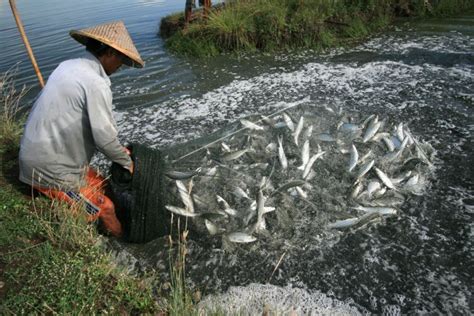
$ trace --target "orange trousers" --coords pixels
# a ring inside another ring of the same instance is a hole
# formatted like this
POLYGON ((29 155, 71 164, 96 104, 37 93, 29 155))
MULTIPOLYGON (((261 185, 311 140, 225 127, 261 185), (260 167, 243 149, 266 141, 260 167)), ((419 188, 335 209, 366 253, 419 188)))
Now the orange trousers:
POLYGON ((52 199, 63 201, 71 205, 81 205, 78 203, 84 203, 84 206, 88 214, 88 221, 91 222, 100 219, 106 230, 112 235, 119 238, 122 234, 122 226, 116 216, 114 204, 105 194, 105 186, 106 182, 104 178, 93 169, 89 168, 85 176, 86 186, 80 189, 79 192, 66 192, 53 189, 34 187, 40 192, 52 199))

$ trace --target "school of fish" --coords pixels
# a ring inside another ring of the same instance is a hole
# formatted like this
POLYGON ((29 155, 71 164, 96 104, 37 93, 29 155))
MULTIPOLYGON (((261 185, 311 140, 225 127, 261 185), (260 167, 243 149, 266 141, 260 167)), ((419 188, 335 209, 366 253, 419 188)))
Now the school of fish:
POLYGON ((411 132, 407 124, 400 122, 390 123, 376 115, 358 117, 331 111, 331 117, 326 119, 304 110, 284 111, 274 115, 240 119, 238 132, 223 140, 204 147, 201 152, 193 157, 193 163, 177 163, 173 170, 166 173, 174 199, 165 208, 176 215, 187 217, 195 226, 228 243, 254 243, 262 236, 271 236, 272 231, 291 223, 299 212, 306 212, 311 216, 321 216, 325 218, 325 228, 338 230, 359 229, 373 223, 382 222, 387 218, 397 218, 405 201, 413 195, 423 195, 429 183, 428 179, 433 167, 433 148, 427 143, 418 141, 411 132), (331 191, 331 186, 326 184, 334 184, 343 189, 331 191))

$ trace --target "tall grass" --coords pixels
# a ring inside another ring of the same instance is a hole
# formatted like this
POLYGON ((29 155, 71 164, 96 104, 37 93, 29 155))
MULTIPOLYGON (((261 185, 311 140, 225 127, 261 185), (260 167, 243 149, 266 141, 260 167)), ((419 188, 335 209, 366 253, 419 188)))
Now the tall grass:
MULTIPOLYGON (((195 56, 212 56, 223 52, 250 51, 254 50, 271 51, 292 48, 310 48, 319 49, 352 42, 364 38, 385 27, 398 16, 414 16, 418 17, 452 15, 474 7, 474 1, 460 0, 275 0, 234 0, 225 2, 225 6, 214 9, 207 20, 196 18, 186 29, 179 29, 167 39, 167 44, 170 49, 181 54, 195 56)), ((162 25, 177 20, 177 15, 162 19, 162 25)), ((169 27, 162 36, 170 36, 169 27)))
POLYGON ((3 141, 9 142, 18 140, 21 130, 21 124, 22 120, 18 118, 21 108, 21 104, 20 102, 22 98, 27 92, 27 88, 24 87, 19 90, 16 89, 14 83, 14 76, 16 70, 12 69, 0 75, 0 140, 3 141))

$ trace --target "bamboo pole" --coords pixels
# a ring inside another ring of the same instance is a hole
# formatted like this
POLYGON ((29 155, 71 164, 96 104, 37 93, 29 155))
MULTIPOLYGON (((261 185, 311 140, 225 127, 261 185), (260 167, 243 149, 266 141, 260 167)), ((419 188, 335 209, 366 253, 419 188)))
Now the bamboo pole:
POLYGON ((10 6, 14 16, 16 23, 21 35, 23 41, 30 59, 39 81, 41 88, 44 88, 44 81, 42 75, 38 66, 32 50, 25 32, 20 18, 17 10, 15 0, 9 0, 10 6))

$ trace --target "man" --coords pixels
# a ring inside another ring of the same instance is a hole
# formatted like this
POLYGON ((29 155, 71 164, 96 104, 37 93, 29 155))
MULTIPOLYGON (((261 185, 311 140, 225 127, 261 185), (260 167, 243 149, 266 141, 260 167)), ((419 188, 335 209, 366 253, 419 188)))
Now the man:
POLYGON ((122 227, 116 216, 113 203, 104 193, 104 178, 89 166, 92 157, 97 149, 114 162, 119 164, 133 173, 133 163, 127 150, 119 143, 117 129, 112 112, 112 96, 109 76, 118 70, 123 64, 139 68, 143 67, 144 63, 135 47, 123 22, 119 21, 77 31, 71 31, 70 35, 80 43, 86 46, 87 54, 82 58, 64 61, 54 70, 35 103, 27 121, 20 147, 19 161, 20 165, 20 180, 30 185, 50 198, 62 200, 74 205, 84 205, 90 221, 100 219, 106 230, 114 236, 122 236, 122 227))

